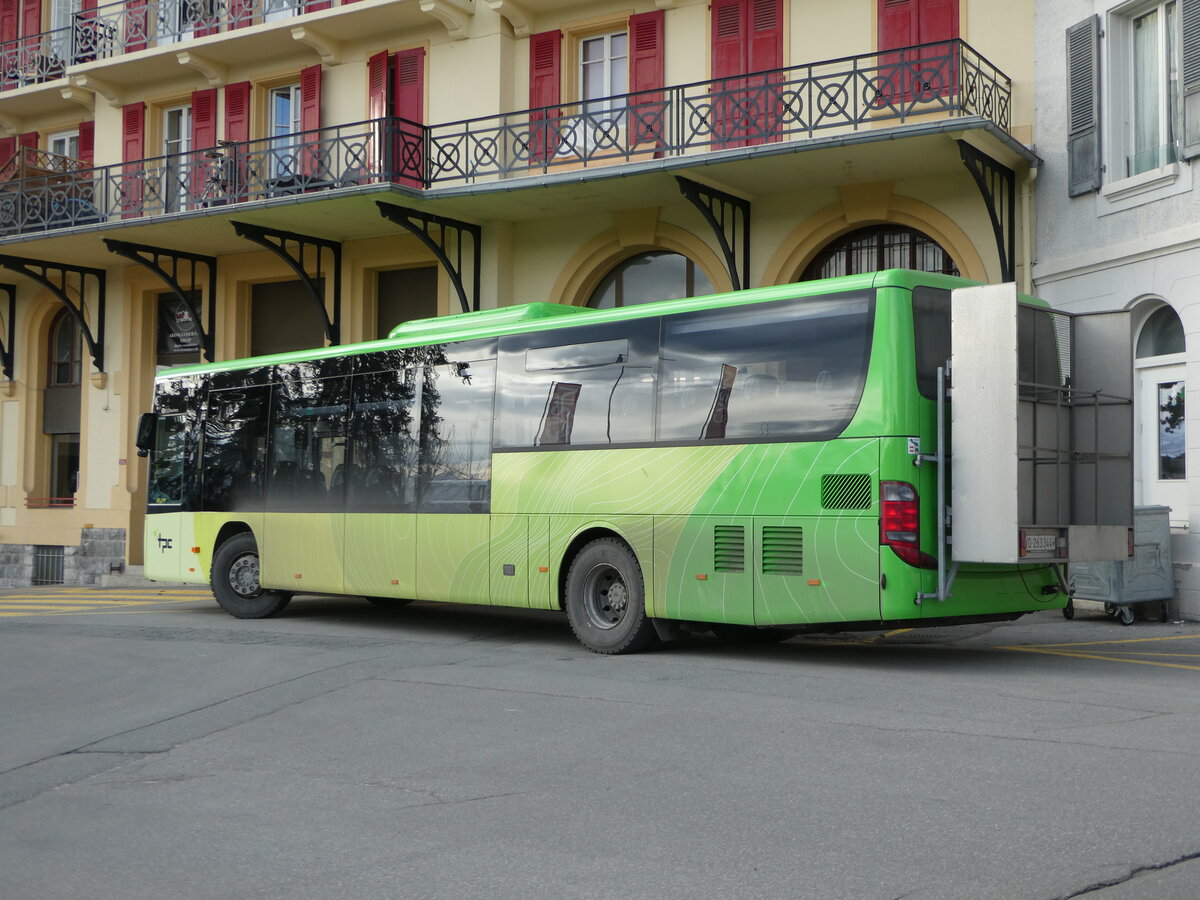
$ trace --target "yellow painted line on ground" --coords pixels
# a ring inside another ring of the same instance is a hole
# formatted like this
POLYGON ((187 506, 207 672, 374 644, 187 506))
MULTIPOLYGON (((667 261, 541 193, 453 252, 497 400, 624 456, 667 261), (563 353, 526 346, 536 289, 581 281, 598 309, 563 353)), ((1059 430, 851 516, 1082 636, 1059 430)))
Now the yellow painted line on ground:
POLYGON ((1087 659, 1174 668, 1200 671, 1200 665, 1187 665, 1176 663, 1159 662, 1145 659, 1130 659, 1117 656, 1111 656, 1027 647, 1005 647, 999 649, 1083 659, 1087 659))
MULTIPOLYGON (((1200 640, 1200 634, 1187 634, 1183 635, 1175 635, 1147 638, 1133 638, 1122 640, 1114 640, 1047 644, 1029 645, 1035 647, 1082 647, 1118 644, 1122 645, 1127 644, 1181 640, 1200 640)), ((1013 647, 1001 649, 1021 649, 1013 647)))
POLYGON ((1136 638, 1019 646, 1005 646, 997 649, 1058 656, 1164 667, 1200 671, 1200 666, 1176 662, 1168 662, 1161 658, 1200 658, 1200 653, 1167 653, 1122 649, 1133 644, 1156 643, 1181 640, 1200 640, 1200 634, 1172 635, 1149 638, 1136 638), (1161 659, 1133 658, 1129 657, 1158 657, 1161 659))

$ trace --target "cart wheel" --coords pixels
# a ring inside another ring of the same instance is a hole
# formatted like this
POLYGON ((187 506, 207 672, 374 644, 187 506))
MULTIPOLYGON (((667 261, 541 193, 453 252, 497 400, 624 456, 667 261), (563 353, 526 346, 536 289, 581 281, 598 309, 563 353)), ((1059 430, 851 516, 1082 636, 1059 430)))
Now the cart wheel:
POLYGON ((1062 614, 1065 619, 1072 620, 1075 615, 1075 609, 1073 605, 1073 600, 1069 599, 1067 605, 1062 608, 1062 614))
POLYGON ((1116 617, 1118 614, 1118 608, 1115 604, 1108 602, 1104 602, 1104 611, 1107 616, 1112 617, 1116 617))
POLYGON ((1128 626, 1132 625, 1135 619, 1135 614, 1132 606, 1118 607, 1117 617, 1119 622, 1124 626, 1128 626))

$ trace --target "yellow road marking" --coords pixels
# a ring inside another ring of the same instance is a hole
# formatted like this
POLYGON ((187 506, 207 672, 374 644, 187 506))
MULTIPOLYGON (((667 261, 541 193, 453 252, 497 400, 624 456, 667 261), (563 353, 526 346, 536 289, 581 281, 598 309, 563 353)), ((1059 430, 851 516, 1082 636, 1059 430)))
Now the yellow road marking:
POLYGON ((1039 654, 1146 665, 1200 671, 1200 665, 1195 665, 1134 657, 1200 658, 1200 654, 1188 653, 1162 653, 1117 649, 1113 645, 1122 647, 1132 644, 1181 640, 1200 640, 1200 634, 1174 635, 1149 638, 1139 638, 1018 646, 1004 646, 997 649, 1039 654), (1085 653, 1081 648, 1097 648, 1085 653))

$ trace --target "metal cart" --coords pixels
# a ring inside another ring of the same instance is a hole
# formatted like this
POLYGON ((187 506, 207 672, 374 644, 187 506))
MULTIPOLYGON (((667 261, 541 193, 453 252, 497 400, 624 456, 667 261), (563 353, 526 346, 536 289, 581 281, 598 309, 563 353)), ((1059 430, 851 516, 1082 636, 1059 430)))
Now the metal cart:
POLYGON ((1135 618, 1133 605, 1158 602, 1162 622, 1168 621, 1168 601, 1174 597, 1174 579, 1170 541, 1169 506, 1141 506, 1134 510, 1134 552, 1132 558, 1124 561, 1071 563, 1068 578, 1071 598, 1063 611, 1064 618, 1074 618, 1074 598, 1103 602, 1106 613, 1124 625, 1131 625, 1135 618))

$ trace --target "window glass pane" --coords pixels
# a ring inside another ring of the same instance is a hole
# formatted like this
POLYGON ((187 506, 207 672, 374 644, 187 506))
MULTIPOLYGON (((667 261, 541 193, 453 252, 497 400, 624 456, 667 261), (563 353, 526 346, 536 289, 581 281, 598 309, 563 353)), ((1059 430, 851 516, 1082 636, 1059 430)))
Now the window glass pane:
POLYGON ((422 373, 419 437, 419 464, 416 481, 417 505, 421 512, 466 513, 487 513, 490 509, 490 490, 493 394, 496 364, 494 360, 456 362, 425 368, 422 373))
POLYGON ((1159 419, 1158 443, 1159 451, 1159 478, 1163 480, 1182 480, 1186 478, 1185 392, 1183 381, 1158 384, 1159 419))
POLYGON ((647 319, 625 323, 564 329, 546 333, 510 336, 501 342, 500 363, 502 376, 496 444, 502 447, 564 446, 590 446, 650 442, 653 438, 653 415, 657 363, 658 319, 647 319))
POLYGON ((664 318, 661 380, 658 415, 658 439, 672 441, 799 438, 820 439, 837 435, 851 419, 859 402, 865 378, 873 305, 866 293, 792 301, 664 318))
POLYGON ((1161 143, 1159 98, 1161 90, 1162 69, 1159 57, 1158 10, 1154 10, 1133 20, 1133 152, 1129 167, 1129 174, 1133 175, 1158 166, 1157 151, 1161 143))
POLYGON ((182 502, 186 430, 184 416, 159 416, 155 445, 152 452, 148 480, 150 505, 176 505, 182 502))
POLYGON ((938 368, 946 365, 950 355, 950 291, 925 287, 917 287, 913 291, 914 330, 917 386, 921 394, 929 399, 936 399, 936 373, 938 368))
POLYGON ((603 60, 604 44, 604 37, 588 38, 581 42, 582 46, 582 58, 585 63, 603 60))
POLYGON ((340 477, 345 463, 347 403, 349 380, 343 377, 326 379, 294 377, 307 374, 306 365, 280 367, 281 380, 275 385, 271 420, 270 457, 271 461, 267 492, 269 509, 335 510, 341 507, 344 494, 344 479, 340 477), (333 479, 336 470, 340 478, 333 479))
POLYGON ((216 511, 261 510, 266 470, 268 417, 270 386, 213 391, 210 395, 204 427, 203 464, 203 509, 216 511))
POLYGON ((1185 337, 1181 321, 1172 307, 1164 306, 1155 311, 1147 320, 1139 333, 1135 354, 1137 358, 1143 358, 1185 352, 1185 337))
POLYGON ((349 474, 334 472, 334 478, 348 480, 348 511, 414 511, 413 487, 417 457, 417 399, 419 388, 418 369, 401 366, 377 372, 355 375, 353 380, 352 459, 349 474))
POLYGON ((706 275, 689 259, 679 254, 663 251, 655 251, 638 255, 619 264, 601 281, 587 304, 594 308, 608 308, 633 305, 654 301, 706 295, 713 292, 713 287, 706 275))

